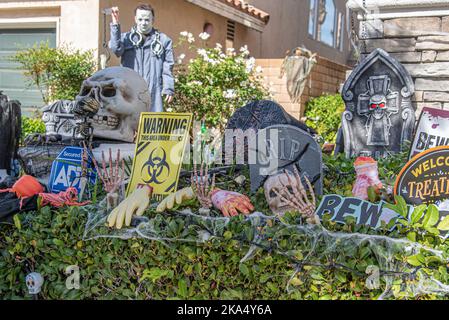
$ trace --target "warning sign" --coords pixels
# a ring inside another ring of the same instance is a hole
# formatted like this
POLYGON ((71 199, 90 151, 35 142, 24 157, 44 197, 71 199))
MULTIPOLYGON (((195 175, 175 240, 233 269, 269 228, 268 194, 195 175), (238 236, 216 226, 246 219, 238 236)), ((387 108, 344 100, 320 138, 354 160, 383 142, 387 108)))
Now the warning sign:
POLYGON ((186 113, 141 113, 136 144, 135 156, 133 162, 131 178, 127 191, 127 195, 133 192, 139 184, 146 184, 153 187, 153 195, 167 195, 177 190, 177 186, 185 148, 189 138, 189 132, 192 120, 192 114, 186 113))

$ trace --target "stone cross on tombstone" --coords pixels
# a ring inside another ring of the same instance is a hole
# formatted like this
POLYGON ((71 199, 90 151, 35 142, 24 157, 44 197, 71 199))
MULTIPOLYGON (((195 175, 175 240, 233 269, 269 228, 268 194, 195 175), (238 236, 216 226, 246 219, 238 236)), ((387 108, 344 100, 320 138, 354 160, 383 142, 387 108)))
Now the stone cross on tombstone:
POLYGON ((392 153, 399 153, 405 141, 411 141, 415 123, 415 111, 410 100, 414 93, 414 83, 409 73, 401 64, 382 49, 376 49, 357 66, 345 83, 342 93, 346 108, 342 116, 342 140, 336 143, 344 146, 345 157, 368 156, 376 158, 384 157, 392 153))

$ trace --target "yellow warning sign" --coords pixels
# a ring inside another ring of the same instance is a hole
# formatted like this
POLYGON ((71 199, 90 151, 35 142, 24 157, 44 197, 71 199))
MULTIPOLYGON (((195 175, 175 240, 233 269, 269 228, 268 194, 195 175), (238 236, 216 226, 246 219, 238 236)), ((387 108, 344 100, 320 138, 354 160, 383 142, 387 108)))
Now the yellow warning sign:
POLYGON ((153 187, 153 195, 167 195, 176 191, 184 154, 184 151, 189 138, 189 132, 193 116, 191 113, 158 113, 145 112, 141 113, 139 125, 130 183, 128 184, 127 195, 133 192, 139 184, 146 184, 153 187))

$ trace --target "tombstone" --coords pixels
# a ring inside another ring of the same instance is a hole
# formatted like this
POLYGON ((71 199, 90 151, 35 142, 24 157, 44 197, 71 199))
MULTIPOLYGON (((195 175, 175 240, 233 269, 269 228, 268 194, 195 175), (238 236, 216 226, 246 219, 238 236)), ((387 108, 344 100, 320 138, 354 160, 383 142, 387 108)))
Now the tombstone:
POLYGON ((13 100, 9 100, 7 96, 0 91, 0 171, 0 175, 3 179, 7 173, 7 175, 12 175, 15 170, 14 161, 18 158, 17 153, 21 136, 21 105, 19 101, 13 100))
POLYGON ((399 153, 405 141, 411 141, 415 123, 415 111, 410 100, 414 93, 414 83, 409 73, 401 64, 382 49, 376 49, 357 66, 344 84, 342 95, 346 105, 346 109, 342 116, 342 132, 340 136, 343 141, 338 141, 337 144, 343 145, 346 157, 369 156, 376 158, 380 158, 392 153, 399 153))
POLYGON ((240 129, 244 131, 249 129, 253 129, 257 132, 258 130, 266 128, 270 126, 281 124, 290 125, 300 128, 312 135, 317 134, 314 130, 310 128, 303 123, 293 117, 284 110, 282 106, 273 101, 265 100, 260 100, 258 101, 254 101, 241 108, 236 111, 229 120, 226 129, 240 129))
POLYGON ((231 133, 234 135, 232 139, 226 138, 224 151, 233 150, 233 153, 225 152, 224 157, 225 163, 229 164, 235 161, 240 165, 239 157, 237 144, 243 143, 243 162, 248 164, 248 140, 243 137, 252 137, 260 130, 275 125, 290 125, 301 129, 312 135, 316 135, 316 132, 303 123, 293 117, 284 110, 283 107, 275 102, 267 100, 261 100, 259 101, 254 101, 239 109, 233 114, 227 124, 225 136, 231 133))
POLYGON ((251 187, 251 191, 254 192, 263 184, 268 177, 282 173, 286 170, 293 172, 295 165, 298 170, 301 177, 307 177, 313 186, 316 194, 321 195, 323 191, 323 173, 322 152, 320 146, 309 133, 297 127, 290 125, 274 125, 261 130, 257 134, 254 140, 249 141, 249 152, 251 187))

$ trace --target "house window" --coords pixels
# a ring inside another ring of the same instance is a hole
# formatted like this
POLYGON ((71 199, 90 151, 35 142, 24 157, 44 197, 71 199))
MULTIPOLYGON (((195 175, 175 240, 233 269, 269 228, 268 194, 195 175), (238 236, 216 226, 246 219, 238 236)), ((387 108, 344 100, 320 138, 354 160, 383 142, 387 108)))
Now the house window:
POLYGON ((309 0, 310 8, 310 14, 308 30, 309 35, 314 39, 339 50, 343 49, 344 14, 342 12, 338 12, 334 0, 309 0))
POLYGON ((29 79, 24 76, 19 64, 11 60, 11 57, 15 55, 21 48, 30 48, 39 43, 47 41, 50 47, 56 47, 56 28, 40 28, 0 29, 0 91, 3 91, 12 100, 19 100, 22 105, 22 113, 27 114, 31 109, 29 108, 42 107, 44 104, 40 91, 35 85, 30 85, 29 79))

